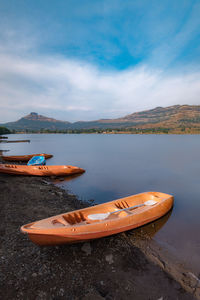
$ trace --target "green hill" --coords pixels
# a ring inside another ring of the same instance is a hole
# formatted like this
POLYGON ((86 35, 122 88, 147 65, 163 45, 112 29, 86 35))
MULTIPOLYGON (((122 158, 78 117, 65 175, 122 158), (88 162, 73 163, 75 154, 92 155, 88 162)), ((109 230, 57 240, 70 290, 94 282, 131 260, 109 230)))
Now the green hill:
POLYGON ((11 133, 9 129, 5 127, 1 126, 0 127, 0 135, 6 134, 10 134, 11 133))

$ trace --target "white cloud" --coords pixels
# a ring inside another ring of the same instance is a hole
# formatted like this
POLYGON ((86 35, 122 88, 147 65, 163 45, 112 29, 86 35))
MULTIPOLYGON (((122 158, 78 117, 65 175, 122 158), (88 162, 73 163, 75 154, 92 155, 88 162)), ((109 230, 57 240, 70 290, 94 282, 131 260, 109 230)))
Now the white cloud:
POLYGON ((156 107, 178 104, 199 104, 200 84, 200 70, 194 70, 194 64, 199 68, 198 49, 199 17, 200 4, 185 2, 180 6, 177 2, 171 6, 167 3, 156 3, 147 5, 140 1, 128 4, 121 0, 109 1, 104 1, 100 4, 92 4, 89 0, 75 7, 73 4, 68 3, 63 6, 41 6, 39 11, 35 5, 27 11, 22 9, 25 6, 8 6, 4 2, 6 14, 1 14, 0 23, 0 123, 15 120, 33 111, 59 119, 72 121, 85 120, 93 120, 101 118, 116 118, 133 112, 156 107), (114 66, 120 68, 141 61, 141 65, 122 71, 108 71, 86 62, 55 55, 55 53, 61 53, 75 57, 79 57, 107 66, 114 66), (188 72, 180 72, 180 67, 187 63, 188 72), (173 74, 166 73, 166 69, 173 69, 173 74), (179 74, 175 72, 178 66, 179 74))
POLYGON ((32 58, 19 56, 12 54, 7 54, 0 52, 0 122, 13 121, 32 111, 59 119, 71 121, 86 120, 92 120, 100 118, 114 118, 123 116, 141 110, 153 108, 157 106, 167 106, 177 104, 199 104, 200 86, 200 72, 194 72, 179 74, 166 74, 160 70, 151 69, 144 65, 124 71, 104 71, 99 69, 93 65, 78 61, 74 61, 61 57, 39 56, 32 58))

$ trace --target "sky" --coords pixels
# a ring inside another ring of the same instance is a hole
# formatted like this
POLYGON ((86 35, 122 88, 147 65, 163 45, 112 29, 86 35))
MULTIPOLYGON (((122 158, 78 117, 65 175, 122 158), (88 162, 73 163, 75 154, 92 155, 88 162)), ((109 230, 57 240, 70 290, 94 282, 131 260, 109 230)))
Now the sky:
POLYGON ((36 112, 43 115, 66 121, 93 120, 105 118, 118 118, 134 112, 150 109, 160 106, 164 107, 179 104, 200 105, 200 0, 194 0, 87 0, 0 0, 0 123, 14 121, 32 112, 36 112))

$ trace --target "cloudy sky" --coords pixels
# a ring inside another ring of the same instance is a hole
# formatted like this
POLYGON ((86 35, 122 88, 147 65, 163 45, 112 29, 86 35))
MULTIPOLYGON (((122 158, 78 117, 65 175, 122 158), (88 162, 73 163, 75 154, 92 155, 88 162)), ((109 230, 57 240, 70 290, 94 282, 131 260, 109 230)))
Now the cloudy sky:
POLYGON ((200 104, 200 0, 151 0, 61 0, 0 0, 0 123, 16 120, 32 111, 61 120, 73 121, 120 117, 134 112, 161 106, 168 106, 178 104, 200 104))

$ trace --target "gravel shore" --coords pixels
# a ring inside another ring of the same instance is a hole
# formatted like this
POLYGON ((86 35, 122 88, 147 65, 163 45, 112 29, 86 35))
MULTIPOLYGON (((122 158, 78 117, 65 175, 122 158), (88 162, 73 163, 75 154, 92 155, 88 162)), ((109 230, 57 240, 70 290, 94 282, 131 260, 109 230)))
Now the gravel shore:
POLYGON ((29 222, 90 205, 79 201, 76 197, 57 187, 44 178, 32 177, 0 175, 0 275, 0 294, 2 299, 98 299, 181 299, 194 299, 191 293, 186 292, 177 281, 176 281, 158 265, 154 264, 133 242, 129 237, 132 231, 85 243, 52 247, 39 247, 35 245, 24 235, 20 231, 20 226, 29 222))

